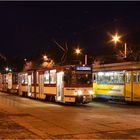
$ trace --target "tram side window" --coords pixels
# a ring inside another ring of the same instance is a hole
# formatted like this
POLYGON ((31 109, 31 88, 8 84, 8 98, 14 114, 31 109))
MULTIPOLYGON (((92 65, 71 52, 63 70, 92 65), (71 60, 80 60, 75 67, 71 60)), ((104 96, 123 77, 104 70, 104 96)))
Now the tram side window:
MULTIPOLYGON (((76 74, 72 74, 72 71, 68 70, 67 69, 64 73, 64 80, 65 84, 69 84, 73 83, 73 75, 74 75, 76 74)), ((75 80, 76 82, 76 77, 75 80)), ((76 76, 74 76, 74 77, 75 77, 76 76)))
POLYGON ((103 84, 104 82, 104 73, 102 72, 98 72, 97 75, 97 83, 99 84, 103 84))
POLYGON ((56 82, 56 70, 50 70, 50 84, 55 84, 56 82))
POLYGON ((134 72, 133 78, 133 82, 136 83, 140 82, 139 81, 139 73, 138 72, 134 72))
POLYGON ((130 83, 131 79, 131 74, 132 73, 128 72, 126 74, 126 83, 130 83))
POLYGON ((45 71, 44 76, 44 84, 49 84, 49 74, 50 76, 49 71, 45 71))
POLYGON ((27 84, 27 74, 23 74, 22 77, 22 84, 27 84))
POLYGON ((124 83, 124 73, 122 72, 118 72, 118 79, 117 83, 124 83))
POLYGON ((97 75, 97 83, 100 84, 123 84, 124 82, 124 73, 122 72, 113 71, 111 72, 98 72, 97 75))

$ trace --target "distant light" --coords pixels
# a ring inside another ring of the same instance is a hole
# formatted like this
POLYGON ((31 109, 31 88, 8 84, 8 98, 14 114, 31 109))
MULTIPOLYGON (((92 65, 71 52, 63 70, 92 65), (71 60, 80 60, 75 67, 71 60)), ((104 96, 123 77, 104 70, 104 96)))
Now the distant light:
POLYGON ((10 69, 7 67, 4 69, 7 71, 10 69))
POLYGON ((24 60, 25 61, 27 61, 26 57, 24 60))
POLYGON ((45 59, 48 57, 45 55, 42 57, 45 59))
POLYGON ((43 55, 43 57, 44 61, 48 60, 48 59, 47 55, 43 55))

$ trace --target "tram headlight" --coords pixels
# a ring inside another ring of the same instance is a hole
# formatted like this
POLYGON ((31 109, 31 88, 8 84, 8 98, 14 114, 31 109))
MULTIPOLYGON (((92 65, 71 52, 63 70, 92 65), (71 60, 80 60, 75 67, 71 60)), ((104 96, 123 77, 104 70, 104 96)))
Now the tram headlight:
POLYGON ((93 90, 89 90, 89 94, 92 95, 94 94, 93 90))
POLYGON ((82 95, 84 93, 80 90, 77 91, 78 95, 82 95))
POLYGON ((75 91, 74 94, 74 95, 78 95, 79 96, 83 94, 83 91, 81 90, 77 90, 79 91, 75 91))

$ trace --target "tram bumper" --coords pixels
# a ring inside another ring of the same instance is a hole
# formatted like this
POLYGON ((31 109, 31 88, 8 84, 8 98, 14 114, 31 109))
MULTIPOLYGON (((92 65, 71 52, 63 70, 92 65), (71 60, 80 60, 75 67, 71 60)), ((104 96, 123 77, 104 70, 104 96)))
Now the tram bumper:
POLYGON ((83 104, 91 102, 93 98, 92 95, 84 95, 82 96, 77 96, 75 102, 78 103, 83 103, 83 104))

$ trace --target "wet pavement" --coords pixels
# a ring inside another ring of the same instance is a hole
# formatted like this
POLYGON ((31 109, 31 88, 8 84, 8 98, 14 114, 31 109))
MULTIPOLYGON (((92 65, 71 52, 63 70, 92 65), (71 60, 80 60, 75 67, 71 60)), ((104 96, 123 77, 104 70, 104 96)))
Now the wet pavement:
POLYGON ((90 103, 86 105, 71 106, 67 105, 53 103, 49 103, 21 97, 11 95, 4 93, 0 93, 0 139, 60 139, 140 139, 140 105, 128 105, 119 103, 95 102, 90 103))

